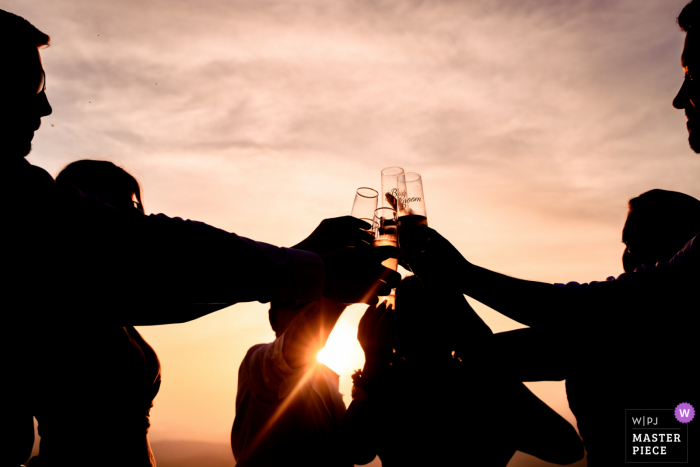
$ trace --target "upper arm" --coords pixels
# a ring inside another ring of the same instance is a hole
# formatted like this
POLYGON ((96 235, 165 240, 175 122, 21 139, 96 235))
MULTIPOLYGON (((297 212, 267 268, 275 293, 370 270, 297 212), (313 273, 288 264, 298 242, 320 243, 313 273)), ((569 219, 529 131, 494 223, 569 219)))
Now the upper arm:
POLYGON ((566 378, 566 368, 572 363, 566 359, 571 355, 571 343, 563 343, 552 333, 529 328, 495 334, 492 342, 491 353, 497 364, 510 369, 511 375, 521 381, 559 381, 566 378))

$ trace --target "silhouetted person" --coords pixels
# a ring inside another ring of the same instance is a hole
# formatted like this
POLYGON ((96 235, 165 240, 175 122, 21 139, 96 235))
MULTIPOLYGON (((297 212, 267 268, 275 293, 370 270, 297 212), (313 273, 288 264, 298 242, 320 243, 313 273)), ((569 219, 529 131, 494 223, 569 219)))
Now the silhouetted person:
POLYGON ((346 446, 355 464, 367 464, 378 454, 384 466, 450 465, 506 466, 517 449, 551 462, 569 465, 583 456, 582 444, 574 428, 527 389, 491 361, 488 346, 493 337, 489 328, 473 311, 459 292, 441 290, 438 294, 427 292, 416 275, 403 280, 397 289, 395 314, 383 304, 378 307, 370 306, 361 321, 357 334, 366 356, 365 368, 354 376, 353 400, 344 420, 346 446))
POLYGON ((700 114, 697 106, 700 102, 700 84, 697 79, 700 74, 700 34, 697 30, 700 24, 700 1, 693 0, 684 7, 677 19, 678 24, 683 32, 687 32, 681 59, 681 65, 685 73, 685 77, 682 85, 673 101, 673 107, 684 110, 687 118, 688 139, 691 149, 700 154, 700 114))
MULTIPOLYGON (((678 339, 683 329, 698 329, 697 304, 686 302, 686 307, 667 311, 666 307, 655 310, 658 314, 672 312, 673 319, 659 319, 649 322, 639 322, 629 317, 635 313, 646 314, 644 309, 608 309, 604 324, 597 320, 582 320, 565 332, 559 327, 549 331, 546 327, 517 330, 496 335, 494 351, 526 381, 549 379, 554 380, 566 379, 567 396, 585 444, 591 465, 609 465, 616 460, 623 463, 620 432, 624 427, 619 420, 625 409, 646 408, 675 408, 682 394, 697 395, 700 391, 695 375, 687 369, 697 367, 697 353, 691 340, 678 339)), ((628 216, 622 232, 622 240, 625 245, 622 263, 627 274, 642 266, 666 261, 700 229, 700 201, 683 193, 661 190, 652 190, 630 200, 628 216)))
MULTIPOLYGON (((39 422, 38 430, 41 436, 40 455, 37 466, 62 466, 87 458, 95 465, 134 466, 155 466, 147 435, 150 424, 149 413, 161 382, 160 365, 156 353, 133 326, 112 327, 83 325, 68 327, 37 327, 27 345, 30 349, 31 378, 23 383, 30 395, 32 412, 39 422)), ((81 160, 69 164, 56 178, 57 184, 68 184, 87 195, 95 195, 112 206, 144 213, 140 186, 137 180, 123 169, 108 161, 81 160)))
POLYGON ((269 313, 270 323, 277 337, 272 343, 255 345, 249 349, 239 369, 236 402, 236 413, 231 438, 234 455, 239 467, 296 465, 314 467, 352 466, 341 446, 340 427, 346 408, 339 390, 339 376, 324 364, 317 361, 316 355, 322 349, 345 306, 323 298, 320 302, 272 302, 269 313))
MULTIPOLYGON (((184 322, 236 302, 297 299, 318 300, 323 296, 345 303, 375 300, 376 293, 385 293, 400 277, 379 264, 390 252, 368 248, 367 234, 359 230, 367 224, 351 217, 325 221, 295 249, 278 247, 244 238, 201 223, 158 215, 145 216, 132 209, 119 209, 67 186, 59 186, 47 172, 26 162, 35 130, 52 110, 46 96, 46 78, 38 49, 49 44, 49 37, 20 17, 0 9, 0 163, 3 175, 3 197, 8 200, 3 235, 5 276, 3 292, 6 323, 16 331, 3 343, 4 368, 12 381, 23 381, 30 370, 23 361, 23 344, 31 335, 31 324, 60 325, 82 324, 114 326, 184 322)), ((6 419, 16 428, 8 442, 18 449, 7 455, 10 462, 24 462, 31 448, 25 440, 32 421, 23 410, 25 397, 19 387, 10 388, 15 394, 8 398, 21 402, 10 406, 6 419)))

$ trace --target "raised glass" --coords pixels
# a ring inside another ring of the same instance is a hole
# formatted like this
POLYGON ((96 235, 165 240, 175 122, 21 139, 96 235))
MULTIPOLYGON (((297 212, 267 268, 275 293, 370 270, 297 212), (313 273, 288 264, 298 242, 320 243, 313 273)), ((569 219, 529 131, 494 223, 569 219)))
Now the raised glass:
MULTIPOLYGON (((376 210, 373 218, 372 227, 374 235, 373 247, 384 246, 388 246, 397 247, 398 240, 397 223, 397 212, 391 208, 383 207, 376 210)), ((398 266, 398 259, 394 258, 390 258, 381 263, 385 266, 396 271, 398 266)))
POLYGON ((428 225, 426 209, 421 175, 417 173, 406 173, 397 176, 398 192, 398 220, 399 240, 403 247, 409 246, 415 238, 416 230, 422 225, 428 225))
POLYGON ((351 213, 351 216, 362 219, 370 219, 370 224, 378 203, 378 192, 372 188, 362 187, 357 189, 351 213))
POLYGON ((404 169, 400 167, 389 167, 381 170, 381 177, 382 207, 388 207, 397 210, 398 184, 398 176, 404 174, 404 169))

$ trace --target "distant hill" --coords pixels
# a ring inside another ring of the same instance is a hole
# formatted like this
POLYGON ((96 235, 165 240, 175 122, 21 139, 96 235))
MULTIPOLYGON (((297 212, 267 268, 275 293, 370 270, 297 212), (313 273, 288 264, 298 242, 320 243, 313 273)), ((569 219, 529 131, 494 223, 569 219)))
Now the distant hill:
POLYGON ((179 440, 162 441, 150 442, 156 461, 158 467, 232 467, 236 465, 231 449, 229 444, 179 440))
MULTIPOLYGON (((236 465, 229 444, 192 441, 169 440, 165 441, 152 442, 151 444, 158 467, 232 467, 236 465)), ((542 467, 554 465, 517 451, 507 467, 542 467)), ((381 463, 378 458, 364 467, 380 467, 381 463)), ((571 465, 570 467, 586 467, 585 459, 571 465)))

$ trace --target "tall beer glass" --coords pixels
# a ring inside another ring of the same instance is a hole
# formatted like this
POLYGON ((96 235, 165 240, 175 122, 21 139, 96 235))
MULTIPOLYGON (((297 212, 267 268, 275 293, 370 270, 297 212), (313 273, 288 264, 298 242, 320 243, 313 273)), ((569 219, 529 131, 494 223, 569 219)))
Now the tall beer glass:
POLYGON ((402 247, 409 247, 414 240, 418 228, 422 225, 428 225, 426 209, 421 175, 416 173, 406 173, 397 176, 398 192, 398 221, 399 241, 402 247))
MULTIPOLYGON (((374 236, 373 247, 384 246, 388 246, 397 247, 398 240, 397 223, 397 212, 391 208, 385 207, 376 209, 372 225, 374 236)), ((398 259, 394 258, 387 258, 382 264, 386 267, 396 271, 398 266, 398 259)))
MULTIPOLYGON (((397 214, 394 209, 387 207, 377 208, 374 216, 372 226, 374 233, 373 247, 386 246, 397 247, 398 243, 397 218, 397 214)), ((398 267, 398 259, 394 258, 389 258, 382 262, 383 266, 396 271, 398 267)), ((393 289, 389 296, 384 297, 387 303, 387 308, 395 309, 395 294, 393 289)))
POLYGON ((404 174, 404 169, 400 167, 389 167, 382 170, 381 173, 382 207, 389 207, 398 210, 397 204, 398 192, 398 176, 404 174))

